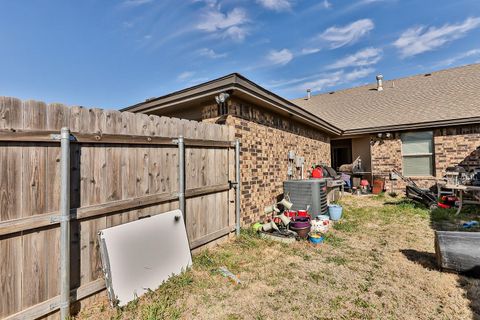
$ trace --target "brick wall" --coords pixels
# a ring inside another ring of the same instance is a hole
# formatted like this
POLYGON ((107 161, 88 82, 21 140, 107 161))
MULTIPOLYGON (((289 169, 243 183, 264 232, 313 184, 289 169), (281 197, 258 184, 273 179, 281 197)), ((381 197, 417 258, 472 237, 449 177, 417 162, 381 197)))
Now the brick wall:
POLYGON ((473 126, 450 128, 438 129, 434 131, 436 173, 437 177, 441 177, 448 166, 456 165, 460 165, 468 169, 478 167, 480 166, 480 125, 473 126))
MULTIPOLYGON (((436 179, 443 177, 446 168, 450 166, 461 165, 467 169, 480 166, 480 125, 475 126, 443 128, 434 130, 434 177, 411 178, 422 187, 429 187, 435 184, 436 179)), ((372 172, 374 176, 387 176, 393 167, 402 173, 402 167, 401 144, 400 133, 395 133, 391 139, 380 141, 375 141, 371 147, 372 157, 372 172)), ((404 188, 404 184, 400 181, 395 184, 397 188, 404 188)), ((387 187, 391 188, 391 182, 387 182, 387 187)), ((375 138, 375 136, 370 137, 375 138)))
MULTIPOLYGON (((204 111, 205 121, 221 121, 229 125, 234 126, 236 138, 241 139, 241 186, 242 190, 241 199, 242 225, 247 226, 264 217, 263 211, 264 207, 272 204, 277 196, 283 193, 283 181, 287 179, 287 171, 288 161, 287 152, 291 150, 295 151, 296 155, 305 157, 305 176, 313 163, 330 163, 330 145, 328 136, 319 131, 280 115, 266 111, 239 99, 230 99, 227 117, 219 118, 215 107, 205 107, 204 111)), ((301 175, 301 170, 296 170, 295 174, 299 179, 301 175)))

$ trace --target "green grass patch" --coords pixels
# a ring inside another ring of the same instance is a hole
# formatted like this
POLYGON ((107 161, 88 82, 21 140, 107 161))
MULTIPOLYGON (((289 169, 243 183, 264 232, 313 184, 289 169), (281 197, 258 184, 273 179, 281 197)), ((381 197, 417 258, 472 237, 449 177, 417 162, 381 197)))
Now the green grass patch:
POLYGON ((354 300, 354 304, 358 307, 366 309, 371 307, 370 303, 369 303, 365 300, 358 297, 354 300))
POLYGON ((382 192, 378 194, 372 196, 372 199, 377 200, 384 200, 385 198, 385 192, 382 192))
POLYGON ((356 231, 357 231, 359 223, 357 221, 349 220, 345 220, 337 222, 336 222, 333 227, 335 230, 344 231, 342 232, 352 233, 356 231))
POLYGON ((341 265, 346 265, 348 261, 346 258, 338 256, 330 256, 326 258, 326 262, 329 263, 333 263, 340 266, 341 265))
POLYGON ((337 310, 344 306, 343 305, 346 299, 345 297, 341 296, 337 296, 329 301, 329 303, 330 307, 334 310, 337 310))
POLYGON ((339 237, 333 233, 332 232, 328 232, 328 233, 324 235, 324 241, 325 243, 330 245, 333 247, 339 247, 343 245, 344 241, 344 239, 339 237))
POLYGON ((432 222, 439 222, 450 221, 454 222, 456 218, 455 214, 456 210, 457 209, 448 209, 438 208, 431 211, 431 218, 432 222))
POLYGON ((317 284, 320 284, 321 281, 325 279, 325 275, 324 273, 315 271, 311 271, 310 273, 309 271, 309 276, 312 281, 317 284))

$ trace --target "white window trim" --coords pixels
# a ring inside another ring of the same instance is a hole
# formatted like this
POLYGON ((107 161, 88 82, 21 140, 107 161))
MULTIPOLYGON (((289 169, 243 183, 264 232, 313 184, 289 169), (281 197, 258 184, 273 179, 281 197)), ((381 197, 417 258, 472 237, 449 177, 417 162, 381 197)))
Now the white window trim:
MULTIPOLYGON (((418 153, 404 154, 403 149, 403 143, 402 134, 400 134, 401 149, 402 165, 402 174, 407 177, 408 177, 430 178, 435 177, 435 168, 434 155, 434 151, 430 153, 418 153), (425 157, 427 156, 431 157, 430 158, 431 166, 431 171, 429 175, 407 175, 404 170, 403 163, 403 159, 406 158, 421 157, 425 157)), ((432 133, 432 137, 431 142, 432 150, 434 150, 434 138, 433 131, 428 131, 432 133)), ((415 133, 413 132, 404 132, 407 133, 415 133)))

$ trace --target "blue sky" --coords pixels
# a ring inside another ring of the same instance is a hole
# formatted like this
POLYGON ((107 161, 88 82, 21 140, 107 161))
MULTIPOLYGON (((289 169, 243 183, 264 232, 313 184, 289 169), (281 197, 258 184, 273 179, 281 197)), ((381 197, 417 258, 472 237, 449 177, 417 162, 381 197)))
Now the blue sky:
POLYGON ((171 0, 156 0, 8 1, 0 0, 0 95, 93 107, 120 108, 237 71, 268 89, 287 98, 304 97, 306 88, 311 88, 315 94, 373 82, 376 73, 382 73, 386 80, 480 61, 480 0, 311 0, 171 0))

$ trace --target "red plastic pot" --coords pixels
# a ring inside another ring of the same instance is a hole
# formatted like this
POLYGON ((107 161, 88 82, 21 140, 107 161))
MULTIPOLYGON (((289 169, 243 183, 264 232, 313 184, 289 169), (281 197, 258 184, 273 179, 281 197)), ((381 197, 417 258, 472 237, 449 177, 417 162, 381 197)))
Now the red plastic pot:
POLYGON ((287 212, 286 210, 284 214, 288 217, 291 218, 293 218, 297 216, 297 211, 289 210, 287 212))
POLYGON ((307 211, 308 210, 298 210, 298 216, 301 217, 306 217, 310 218, 310 216, 307 211))

